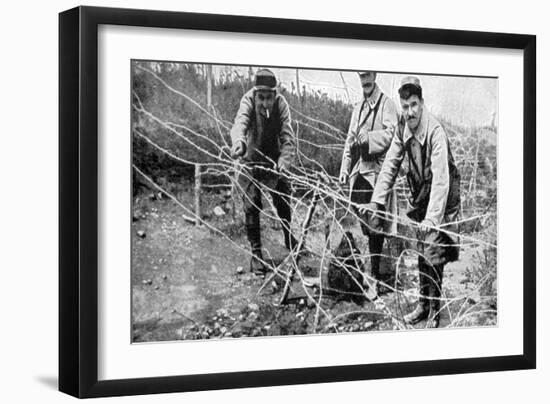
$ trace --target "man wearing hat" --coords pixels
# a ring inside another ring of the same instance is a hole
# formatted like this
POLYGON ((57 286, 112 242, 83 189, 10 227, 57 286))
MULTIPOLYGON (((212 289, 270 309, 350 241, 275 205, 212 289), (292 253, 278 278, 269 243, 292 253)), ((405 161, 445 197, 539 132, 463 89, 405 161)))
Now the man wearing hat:
POLYGON ((243 166, 239 175, 238 183, 243 193, 243 204, 247 236, 251 246, 252 255, 250 265, 251 271, 262 276, 267 270, 263 259, 259 215, 262 208, 262 189, 269 192, 282 225, 285 246, 290 250, 294 249, 297 243, 290 230, 291 216, 291 208, 290 203, 291 187, 283 174, 293 163, 295 156, 295 144, 288 103, 276 89, 277 82, 274 73, 267 69, 260 69, 255 75, 255 86, 243 96, 231 132, 232 146, 231 153, 233 158, 242 158, 243 166))
POLYGON ((407 214, 409 218, 418 223, 419 255, 418 266, 419 270, 420 298, 414 311, 405 316, 405 321, 410 324, 415 324, 428 318, 428 327, 439 327, 440 302, 442 286, 443 268, 446 263, 457 260, 459 255, 458 223, 460 212, 460 177, 454 161, 447 135, 440 123, 428 112, 424 104, 421 84, 417 77, 407 76, 402 80, 399 90, 400 104, 402 114, 396 131, 382 167, 371 201, 364 210, 374 212, 369 218, 369 223, 374 227, 379 227, 379 222, 387 196, 394 184, 396 176, 405 156, 409 157, 407 178, 410 190, 410 204, 412 208, 407 214))
MULTIPOLYGON (((344 185, 350 182, 350 199, 355 206, 369 203, 385 154, 389 148, 398 119, 397 109, 393 101, 383 93, 376 82, 376 72, 370 71, 359 72, 361 84, 363 88, 363 98, 355 107, 353 111, 343 154, 339 178, 340 183, 344 185)), ((371 276, 376 279, 378 292, 384 290, 377 281, 381 281, 380 264, 382 249, 384 241, 384 234, 371 232, 367 223, 367 215, 358 213, 363 234, 368 237, 371 266, 371 276)), ((388 193, 388 200, 383 202, 385 206, 387 201, 390 212, 396 212, 395 198, 392 198, 392 193, 388 193)), ((385 223, 385 233, 389 234, 395 231, 395 223, 388 219, 385 223)), ((365 285, 367 277, 365 273, 365 285)))

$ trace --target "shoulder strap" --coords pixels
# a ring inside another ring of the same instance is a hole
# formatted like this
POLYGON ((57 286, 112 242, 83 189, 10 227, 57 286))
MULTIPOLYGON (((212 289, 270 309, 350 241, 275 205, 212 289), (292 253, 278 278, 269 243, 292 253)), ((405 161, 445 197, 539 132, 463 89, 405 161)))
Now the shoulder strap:
POLYGON ((381 94, 374 108, 374 114, 371 125, 371 131, 373 130, 375 122, 379 107, 382 101, 382 98, 385 98, 385 94, 381 94))
POLYGON ((405 119, 403 115, 399 115, 398 122, 397 127, 398 125, 398 130, 396 134, 398 137, 399 135, 400 140, 403 141, 403 136, 405 128, 406 123, 405 119))
MULTIPOLYGON (((374 114, 371 125, 371 129, 370 130, 372 131, 374 127, 375 121, 378 111, 380 105, 382 100, 383 97, 384 99, 384 94, 381 94, 374 108, 370 109, 369 110, 366 116, 363 121, 365 123, 367 122, 371 114, 374 112, 374 114)), ((357 132, 359 132, 359 131, 363 125, 358 125, 357 132)))

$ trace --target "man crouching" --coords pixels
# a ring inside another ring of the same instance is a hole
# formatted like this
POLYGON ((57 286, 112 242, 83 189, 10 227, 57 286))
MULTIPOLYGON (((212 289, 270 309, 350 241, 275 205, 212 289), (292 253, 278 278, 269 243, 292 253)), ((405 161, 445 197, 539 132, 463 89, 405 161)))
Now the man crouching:
POLYGON ((402 80, 399 92, 401 111, 401 118, 381 170, 371 201, 366 210, 375 213, 368 216, 372 227, 378 227, 381 219, 384 215, 380 212, 393 185, 404 158, 408 156, 408 167, 407 178, 410 190, 410 204, 412 208, 407 214, 409 218, 418 223, 419 255, 418 263, 420 287, 420 296, 416 309, 403 318, 408 323, 413 325, 428 318, 428 327, 439 327, 440 305, 444 264, 456 261, 459 255, 458 222, 460 211, 460 176, 454 161, 447 135, 440 123, 427 110, 424 103, 420 82, 417 77, 409 76, 402 80))
POLYGON ((288 103, 276 89, 277 82, 273 73, 267 69, 260 69, 255 76, 255 86, 243 96, 231 131, 232 147, 232 158, 242 157, 243 167, 239 175, 238 182, 243 192, 243 205, 245 216, 245 225, 252 252, 250 268, 253 273, 263 275, 267 270, 263 259, 260 226, 260 211, 262 207, 262 193, 260 187, 266 189, 270 194, 282 225, 285 246, 290 250, 296 249, 297 243, 290 230, 291 216, 290 196, 292 188, 283 174, 291 166, 295 156, 295 144, 288 103))

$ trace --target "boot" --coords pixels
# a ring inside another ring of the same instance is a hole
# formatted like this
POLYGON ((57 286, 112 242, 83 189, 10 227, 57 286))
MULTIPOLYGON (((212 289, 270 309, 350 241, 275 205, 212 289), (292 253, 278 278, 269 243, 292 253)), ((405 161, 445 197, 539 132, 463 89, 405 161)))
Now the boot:
POLYGON ((404 316, 404 321, 410 325, 414 325, 428 318, 430 311, 429 300, 428 302, 427 296, 429 296, 430 289, 429 278, 427 272, 427 267, 424 260, 421 257, 419 260, 419 289, 420 297, 417 305, 414 311, 404 316))
POLYGON ((387 279, 382 277, 380 270, 381 256, 384 239, 385 238, 375 235, 370 234, 369 237, 369 250, 371 266, 371 276, 375 279, 376 283, 376 291, 379 296, 383 294, 389 294, 392 290, 382 283, 387 281, 387 279))
POLYGON ((428 303, 425 299, 421 299, 417 305, 414 311, 404 316, 404 321, 410 325, 414 325, 424 320, 429 316, 430 312, 428 303))
POLYGON ((289 196, 286 194, 290 194, 290 190, 280 182, 278 182, 276 191, 280 192, 285 195, 282 195, 276 192, 272 193, 273 203, 282 227, 284 243, 286 248, 291 251, 296 248, 298 243, 291 231, 291 225, 292 217, 289 196))
POLYGON ((434 267, 434 270, 436 278, 435 282, 430 282, 429 293, 431 298, 429 302, 429 307, 430 311, 427 326, 429 328, 438 328, 440 321, 440 301, 442 284, 443 266, 439 265, 434 267))
POLYGON ((268 270, 265 266, 263 262, 263 259, 261 249, 257 249, 252 251, 252 255, 250 263, 250 271, 256 275, 260 276, 264 276, 268 270))
POLYGON ((379 296, 393 292, 392 289, 387 286, 386 282, 388 282, 388 278, 383 278, 379 270, 380 257, 375 257, 371 256, 371 265, 372 263, 371 272, 371 276, 374 280, 376 285, 376 291, 379 296))
POLYGON ((250 271, 255 274, 260 276, 265 274, 268 271, 263 262, 262 251, 261 236, 259 220, 259 214, 254 212, 245 215, 247 235, 251 248, 252 255, 250 263, 250 271))
POLYGON ((440 302, 439 300, 431 299, 429 305, 429 314, 427 324, 427 328, 437 328, 439 327, 440 317, 440 302))

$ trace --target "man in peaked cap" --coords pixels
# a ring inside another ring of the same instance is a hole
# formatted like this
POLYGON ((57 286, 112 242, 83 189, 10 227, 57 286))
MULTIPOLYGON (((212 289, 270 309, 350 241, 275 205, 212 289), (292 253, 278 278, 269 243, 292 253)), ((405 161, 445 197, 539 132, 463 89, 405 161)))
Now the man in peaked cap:
MULTIPOLYGON (((385 159, 370 203, 365 210, 373 212, 382 211, 388 194, 392 188, 399 169, 405 157, 409 157, 407 178, 410 190, 410 204, 412 208, 407 214, 409 218, 418 223, 419 274, 420 298, 414 311, 406 315, 404 320, 410 324, 415 324, 428 318, 428 327, 439 327, 440 302, 444 264, 458 259, 459 253, 458 224, 460 213, 460 177, 454 161, 447 135, 440 123, 428 112, 424 104, 421 84, 417 77, 407 75, 401 82, 399 91, 401 115, 397 129, 385 159)), ((374 227, 379 227, 378 220, 383 214, 375 213, 369 216, 369 223, 374 227)))
POLYGON ((273 72, 268 69, 261 69, 255 74, 255 86, 243 96, 231 131, 232 147, 231 152, 233 158, 242 158, 243 168, 240 172, 238 182, 243 192, 243 205, 245 216, 245 226, 252 253, 250 265, 251 271, 262 276, 267 270, 263 259, 260 226, 260 211, 262 207, 262 189, 269 192, 282 225, 285 246, 290 250, 296 249, 297 243, 290 230, 291 218, 291 208, 290 203, 291 187, 284 175, 294 161, 295 155, 295 143, 288 103, 276 89, 277 81, 273 72))
MULTIPOLYGON (((383 93, 376 82, 377 73, 372 71, 359 72, 363 93, 363 99, 354 107, 342 158, 339 180, 342 185, 350 183, 350 200, 356 206, 370 202, 384 156, 390 145, 398 119, 397 109, 393 101, 383 93)), ((377 232, 372 232, 367 224, 367 215, 358 213, 363 234, 368 237, 371 268, 371 275, 376 281, 378 293, 388 290, 380 286, 379 281, 386 280, 381 277, 380 268, 381 254, 384 241, 384 234, 377 232)), ((390 192, 387 201, 389 210, 395 213, 396 209, 395 199, 390 192)), ((395 222, 389 219, 385 224, 386 235, 395 231, 395 222)), ((368 285, 367 274, 364 274, 365 284, 368 285)))

